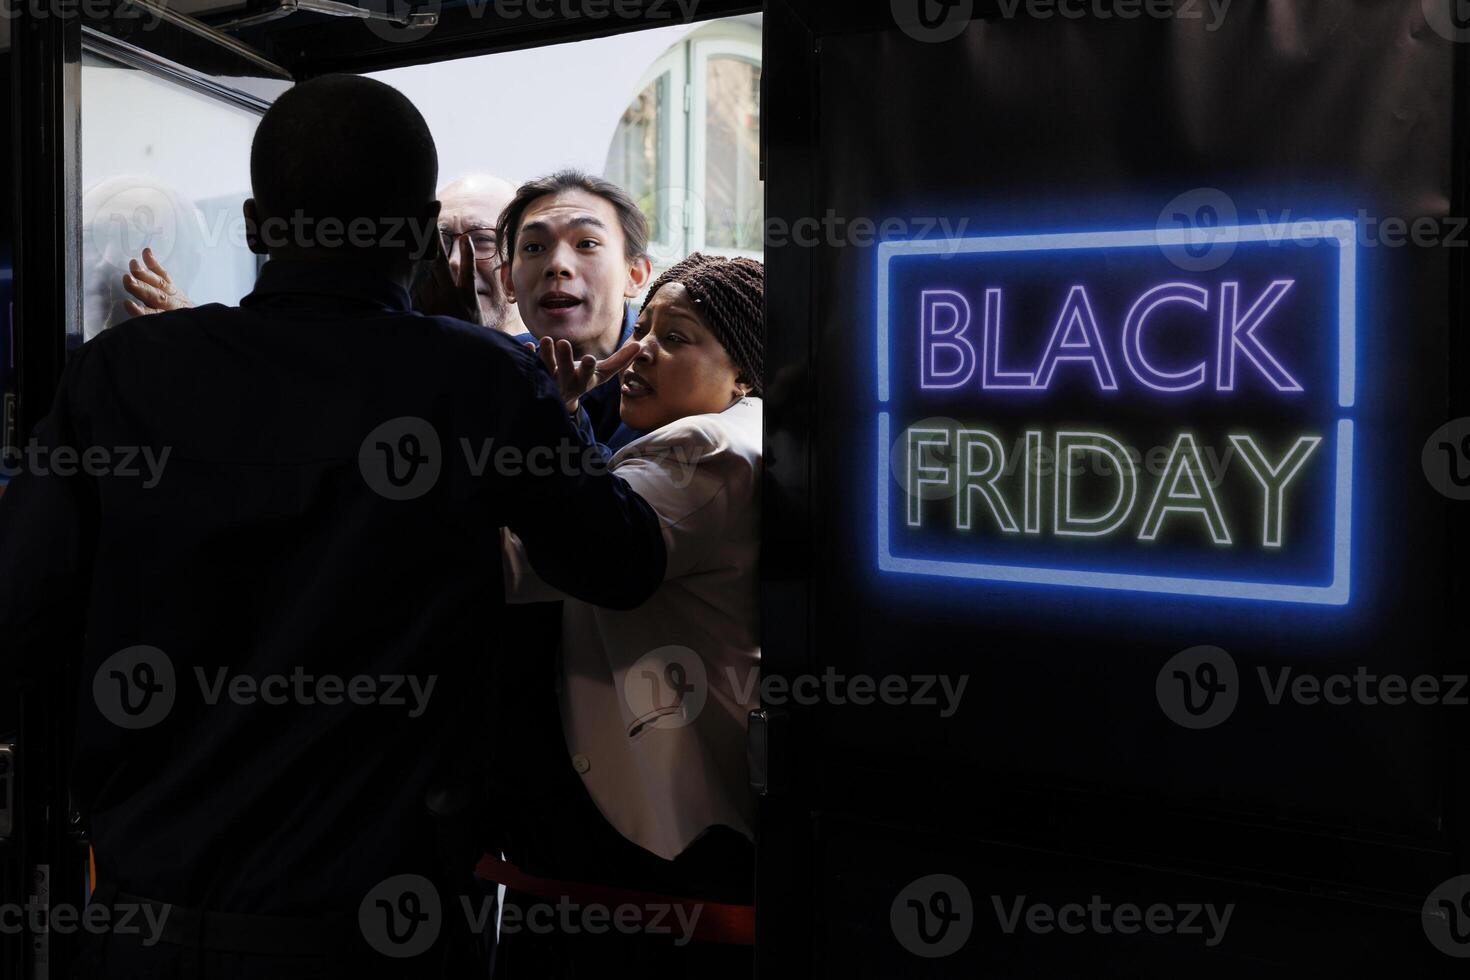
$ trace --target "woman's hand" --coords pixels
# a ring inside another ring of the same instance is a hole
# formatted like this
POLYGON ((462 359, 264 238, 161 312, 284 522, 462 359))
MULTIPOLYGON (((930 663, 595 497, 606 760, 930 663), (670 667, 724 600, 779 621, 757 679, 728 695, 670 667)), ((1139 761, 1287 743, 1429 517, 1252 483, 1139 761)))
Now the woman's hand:
POLYGON ((485 327, 476 284, 475 257, 473 244, 466 235, 455 243, 459 260, 457 277, 441 244, 437 249, 431 275, 424 280, 416 300, 417 309, 423 314, 447 316, 485 327))
POLYGON ((143 264, 132 258, 129 263, 129 274, 125 274, 122 281, 124 289, 136 299, 124 299, 124 307, 131 316, 139 316, 192 307, 191 299, 172 282, 165 268, 149 248, 145 247, 142 254, 143 264))
POLYGON ((600 361, 592 355, 585 355, 578 361, 574 360, 573 346, 566 340, 553 341, 549 338, 541 338, 539 346, 527 343, 527 348, 537 352, 542 362, 555 379, 568 414, 577 413, 581 396, 615 376, 632 363, 642 349, 639 341, 630 339, 623 347, 606 359, 600 361))

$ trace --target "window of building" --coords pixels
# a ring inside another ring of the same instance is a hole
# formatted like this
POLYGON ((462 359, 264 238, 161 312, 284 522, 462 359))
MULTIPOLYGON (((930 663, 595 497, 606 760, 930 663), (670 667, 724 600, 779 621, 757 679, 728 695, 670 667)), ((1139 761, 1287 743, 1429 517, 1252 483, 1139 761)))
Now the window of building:
POLYGON ((761 53, 758 21, 725 21, 700 29, 665 52, 645 74, 611 141, 604 172, 606 177, 629 190, 650 220, 654 265, 661 270, 694 251, 761 258, 763 254, 764 205, 759 152, 761 53))

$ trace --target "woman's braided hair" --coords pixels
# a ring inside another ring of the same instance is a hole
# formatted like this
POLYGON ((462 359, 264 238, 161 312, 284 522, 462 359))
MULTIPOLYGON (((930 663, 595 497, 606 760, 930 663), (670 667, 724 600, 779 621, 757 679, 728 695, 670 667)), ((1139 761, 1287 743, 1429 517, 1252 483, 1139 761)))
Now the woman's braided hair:
POLYGON ((723 345, 740 372, 739 380, 752 385, 752 395, 760 396, 762 392, 764 328, 764 267, 759 261, 743 257, 727 258, 695 253, 664 272, 651 286, 644 302, 648 304, 662 287, 671 282, 682 283, 702 321, 723 345))

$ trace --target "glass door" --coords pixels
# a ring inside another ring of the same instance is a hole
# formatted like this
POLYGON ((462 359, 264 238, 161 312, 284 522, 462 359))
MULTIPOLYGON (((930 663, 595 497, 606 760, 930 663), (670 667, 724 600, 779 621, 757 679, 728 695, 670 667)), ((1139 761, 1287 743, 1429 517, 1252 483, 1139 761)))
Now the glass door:
POLYGON ((140 259, 146 246, 194 303, 236 303, 253 285, 258 262, 245 245, 242 204, 249 195, 249 148, 260 114, 253 106, 208 95, 161 75, 116 60, 87 46, 81 61, 81 234, 80 331, 70 340, 85 341, 128 317, 122 280, 130 259, 140 259))

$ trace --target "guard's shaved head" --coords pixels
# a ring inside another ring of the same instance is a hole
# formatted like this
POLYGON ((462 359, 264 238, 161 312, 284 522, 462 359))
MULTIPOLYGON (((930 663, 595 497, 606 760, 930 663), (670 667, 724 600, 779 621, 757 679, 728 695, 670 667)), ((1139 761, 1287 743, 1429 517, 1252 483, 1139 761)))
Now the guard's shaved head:
MULTIPOLYGON (((433 209, 438 157, 426 122, 410 101, 398 91, 378 81, 354 75, 327 75, 298 84, 281 95, 261 120, 254 137, 251 154, 251 179, 257 217, 290 221, 298 215, 316 223, 332 218, 345 224, 357 219, 421 219, 433 209)), ((291 241, 292 249, 319 247, 321 241, 291 241)))

